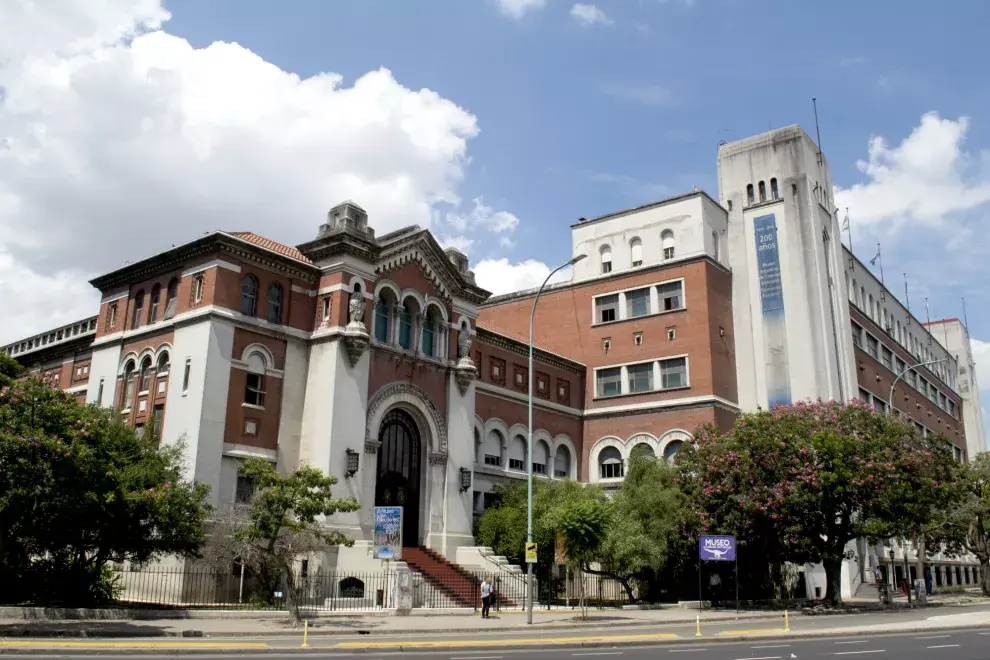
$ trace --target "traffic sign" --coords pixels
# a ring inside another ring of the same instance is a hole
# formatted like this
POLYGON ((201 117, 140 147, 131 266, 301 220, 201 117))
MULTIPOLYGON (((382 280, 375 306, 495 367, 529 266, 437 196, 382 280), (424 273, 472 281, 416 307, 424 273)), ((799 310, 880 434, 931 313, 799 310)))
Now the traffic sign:
POLYGON ((528 542, 525 546, 525 559, 526 563, 537 563, 537 544, 528 542))

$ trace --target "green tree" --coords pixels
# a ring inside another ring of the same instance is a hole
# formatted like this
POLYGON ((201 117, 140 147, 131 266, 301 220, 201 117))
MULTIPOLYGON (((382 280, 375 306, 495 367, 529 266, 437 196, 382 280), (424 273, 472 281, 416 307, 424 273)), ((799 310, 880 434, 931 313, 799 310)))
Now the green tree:
POLYGON ((4 353, 0 353, 0 388, 8 386, 12 384, 14 380, 23 374, 24 369, 18 361, 4 353))
POLYGON ((563 503, 557 510, 556 526, 566 549, 566 555, 569 566, 577 570, 579 577, 579 595, 582 617, 587 617, 583 573, 590 569, 590 564, 599 559, 610 522, 610 507, 603 501, 592 499, 575 499, 563 503))
POLYGON ((203 525, 209 511, 206 501, 209 489, 183 479, 181 446, 160 447, 140 437, 111 410, 82 406, 68 395, 32 377, 0 390, 0 583, 4 584, 3 595, 6 601, 80 606, 96 604, 113 596, 107 580, 107 562, 145 562, 168 555, 196 556, 204 539, 203 525))
POLYGON ((970 462, 962 466, 960 477, 958 484, 961 496, 958 506, 952 508, 949 517, 953 536, 966 550, 974 555, 980 562, 981 589, 984 596, 990 596, 990 517, 990 452, 975 455, 970 462))
POLYGON ((937 491, 932 474, 925 465, 930 460, 914 428, 857 402, 847 406, 834 402, 801 403, 739 416, 732 432, 722 435, 710 427, 696 434, 696 447, 685 451, 679 458, 684 468, 680 480, 695 501, 703 531, 734 533, 744 546, 760 549, 770 562, 822 563, 826 573, 826 603, 841 604, 840 581, 842 560, 847 557, 847 544, 854 538, 887 538, 914 522, 897 516, 920 515, 926 508, 910 495, 911 489, 922 487, 928 492, 937 491))
POLYGON ((613 499, 612 511, 606 537, 600 550, 600 571, 593 571, 619 580, 631 601, 637 599, 632 580, 638 580, 641 584, 651 580, 664 569, 670 555, 683 550, 681 541, 695 520, 689 501, 677 481, 678 471, 663 458, 634 456, 629 461, 624 481, 613 499))
POLYGON ((247 520, 233 534, 234 540, 244 546, 240 555, 252 563, 264 585, 281 584, 285 587, 287 605, 294 625, 301 622, 299 607, 301 588, 295 577, 294 563, 298 557, 337 545, 351 546, 353 541, 341 533, 327 527, 325 519, 339 512, 351 512, 359 509, 358 503, 352 499, 333 498, 332 489, 338 480, 312 467, 303 466, 291 474, 279 474, 269 462, 259 459, 249 459, 243 464, 242 473, 254 483, 255 490, 247 520))

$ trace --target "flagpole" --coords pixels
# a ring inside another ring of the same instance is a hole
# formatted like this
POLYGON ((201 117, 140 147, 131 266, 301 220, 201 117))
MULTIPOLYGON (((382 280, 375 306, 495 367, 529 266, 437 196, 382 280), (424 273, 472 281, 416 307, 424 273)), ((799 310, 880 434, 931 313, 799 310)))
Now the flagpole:
POLYGON ((882 262, 882 255, 880 243, 878 241, 878 250, 876 259, 879 261, 879 265, 881 277, 881 298, 883 302, 886 302, 886 291, 884 279, 884 274, 882 262))
MULTIPOLYGON (((911 313, 909 296, 907 276, 906 278, 906 273, 903 273, 904 279, 905 299, 908 315, 906 322, 908 330, 911 326, 911 319, 912 315, 911 313)), ((908 346, 909 352, 912 347, 908 346)))
POLYGON ((849 249, 850 253, 849 264, 849 269, 854 270, 855 261, 851 231, 851 227, 848 206, 846 209, 844 224, 849 238, 849 249))

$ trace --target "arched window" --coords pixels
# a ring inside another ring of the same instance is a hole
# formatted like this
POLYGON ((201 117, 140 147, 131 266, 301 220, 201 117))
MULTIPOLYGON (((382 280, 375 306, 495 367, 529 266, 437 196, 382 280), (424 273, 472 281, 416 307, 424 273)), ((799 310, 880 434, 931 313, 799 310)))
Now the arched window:
POLYGON ((776 178, 771 178, 770 182, 771 190, 771 197, 774 201, 779 199, 779 193, 778 186, 776 178))
POLYGON ((412 348, 412 340, 414 312, 412 300, 407 298, 402 307, 399 320, 399 343, 401 347, 408 350, 412 348))
POLYGON ((363 581, 355 577, 347 577, 339 581, 339 593, 341 598, 363 599, 365 596, 365 585, 363 581))
POLYGON ((673 259, 675 255, 675 247, 674 234, 672 230, 666 229, 661 234, 661 238, 663 253, 663 259, 668 260, 673 259))
POLYGON ((642 253, 642 241, 638 238, 634 238, 630 243, 630 254, 632 267, 636 267, 641 266, 643 262, 642 253))
POLYGON ((168 352, 163 352, 159 357, 157 365, 157 374, 160 378, 164 374, 168 373, 170 369, 170 357, 168 352))
POLYGON ((533 449, 533 473, 543 475, 547 474, 547 468, 549 461, 549 448, 545 441, 541 440, 535 443, 533 449))
POLYGON ((600 251, 601 259, 601 272, 604 274, 610 273, 612 269, 611 247, 607 245, 602 247, 600 251))
POLYGON ((570 466, 571 458, 569 448, 565 445, 559 445, 556 451, 554 459, 554 476, 557 478, 570 478, 570 466))
POLYGON ((161 286, 156 283, 151 292, 151 301, 149 315, 149 323, 155 323, 158 319, 161 294, 161 286))
POLYGON ((152 361, 150 355, 149 357, 145 357, 141 364, 140 377, 140 393, 145 393, 150 391, 152 375, 152 361))
POLYGON ((515 435, 512 439, 509 445, 508 452, 508 466, 509 470, 526 471, 526 451, 527 447, 525 438, 521 435, 515 435))
POLYGON ((203 300, 205 289, 205 279, 203 275, 198 275, 194 278, 191 293, 192 303, 198 303, 203 300))
POLYGON ((266 371, 268 367, 266 360, 261 353, 256 350, 248 355, 246 359, 248 370, 246 379, 244 403, 254 406, 263 407, 265 391, 264 390, 266 371))
POLYGON ((656 454, 651 446, 644 442, 642 442, 635 445, 630 452, 630 457, 655 458, 656 454))
POLYGON ((145 293, 143 290, 139 290, 134 299, 134 305, 132 311, 131 327, 132 329, 140 327, 143 317, 143 308, 145 293))
POLYGON ((391 327, 390 318, 392 309, 397 302, 391 290, 387 288, 382 288, 375 303, 374 324, 374 334, 377 341, 384 343, 391 343, 391 327))
POLYGON ((748 205, 753 205, 755 201, 754 190, 754 186, 751 184, 747 184, 747 201, 748 205))
POLYGON ((482 448, 483 458, 483 464, 494 467, 501 467, 502 463, 502 456, 503 436, 498 430, 492 429, 487 434, 482 448))
POLYGON ((759 181, 758 187, 759 193, 759 202, 766 202, 766 187, 764 181, 759 181))
POLYGON ((427 313, 423 321, 422 334, 422 350, 424 354, 429 357, 435 357, 438 353, 437 339, 438 335, 438 331, 441 322, 441 318, 435 306, 430 305, 427 309, 427 313))
POLYGON ((259 287, 258 281, 254 276, 249 274, 242 280, 242 290, 241 313, 247 316, 256 316, 259 287))
POLYGON ((173 278, 169 283, 167 287, 165 311, 164 310, 163 320, 167 320, 173 317, 176 312, 176 303, 179 283, 177 279, 173 278))
POLYGON ((624 465, 621 453, 614 447, 610 446, 602 449, 598 456, 599 470, 599 475, 601 479, 616 479, 624 477, 624 465))
POLYGON ((862 311, 866 309, 864 305, 866 301, 865 287, 861 286, 859 290, 859 307, 862 311))
POLYGON ((684 443, 680 440, 675 440, 668 443, 664 449, 664 459, 669 462, 673 462, 675 456, 681 449, 684 443))
POLYGON ((122 409, 128 409, 132 406, 135 390, 135 381, 136 377, 135 368, 135 363, 132 359, 125 364, 124 375, 125 387, 121 405, 122 409))
POLYGON ((903 344, 902 331, 901 325, 898 319, 895 324, 896 331, 895 332, 895 337, 899 343, 903 344))
POLYGON ((276 324, 281 324, 283 291, 282 287, 276 283, 271 283, 268 290, 267 303, 267 311, 266 320, 271 323, 276 324))
POLYGON ((874 314, 875 310, 873 298, 872 294, 869 294, 868 299, 868 307, 867 312, 868 316, 876 320, 874 314))

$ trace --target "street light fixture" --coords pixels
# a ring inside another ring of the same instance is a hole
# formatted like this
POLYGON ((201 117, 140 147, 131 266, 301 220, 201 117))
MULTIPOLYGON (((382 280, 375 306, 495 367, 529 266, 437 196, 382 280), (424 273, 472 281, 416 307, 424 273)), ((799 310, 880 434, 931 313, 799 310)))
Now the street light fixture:
MULTIPOLYGON (((888 400, 888 415, 893 415, 893 399, 895 386, 906 374, 915 370, 921 367, 928 366, 948 361, 948 358, 941 358, 907 367, 896 376, 891 385, 888 400)), ((927 391, 924 395, 928 396, 927 391)))
MULTIPOLYGON (((533 343, 533 331, 536 308, 542 292, 552 276, 562 269, 575 264, 586 257, 586 254, 578 254, 567 262, 559 266, 550 272, 539 288, 533 303, 529 325, 528 387, 528 454, 527 487, 527 544, 532 543, 533 539, 533 380, 533 356, 534 352, 533 343)), ((527 616, 527 624, 533 624, 533 562, 527 562, 526 604, 527 616)))

